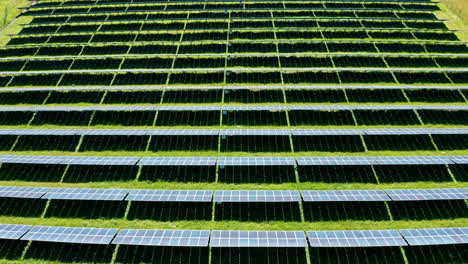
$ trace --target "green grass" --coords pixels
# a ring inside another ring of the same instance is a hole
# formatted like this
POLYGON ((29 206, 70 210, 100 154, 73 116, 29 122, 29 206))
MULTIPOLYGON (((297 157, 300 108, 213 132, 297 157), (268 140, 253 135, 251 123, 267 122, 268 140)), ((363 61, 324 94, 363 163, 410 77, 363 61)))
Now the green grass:
POLYGON ((31 3, 27 0, 0 0, 0 46, 5 44, 10 40, 9 34, 16 34, 21 30, 21 26, 18 24, 24 23, 28 23, 33 18, 29 17, 21 17, 15 20, 20 11, 17 7, 24 7, 31 3))
POLYGON ((328 221, 324 222, 282 222, 278 221, 272 222, 261 222, 257 223, 253 222, 221 221, 222 222, 199 221, 158 222, 147 220, 134 220, 112 219, 108 220, 100 219, 91 219, 65 218, 35 218, 11 217, 1 216, 0 223, 9 224, 43 225, 58 226, 92 227, 107 228, 118 228, 122 229, 126 228, 137 229, 180 229, 213 230, 313 230, 355 230, 378 229, 394 229, 417 228, 456 227, 468 225, 468 219, 463 218, 459 219, 441 220, 395 221, 338 221, 332 222, 328 221))
POLYGON ((468 188, 468 182, 432 182, 428 181, 420 182, 374 184, 366 183, 325 183, 309 182, 293 183, 271 184, 239 184, 217 183, 192 183, 170 182, 132 181, 115 181, 97 182, 75 183, 41 182, 15 181, 0 181, 0 186, 38 187, 83 188, 128 189, 167 189, 200 190, 344 190, 348 190, 401 189, 420 189, 443 188, 468 188))

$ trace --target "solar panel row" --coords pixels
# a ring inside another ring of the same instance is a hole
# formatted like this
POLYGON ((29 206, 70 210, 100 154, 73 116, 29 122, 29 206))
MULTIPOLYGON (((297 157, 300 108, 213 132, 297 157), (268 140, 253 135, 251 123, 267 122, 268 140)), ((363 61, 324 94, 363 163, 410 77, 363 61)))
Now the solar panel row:
POLYGON ((73 111, 77 112, 88 111, 273 111, 296 110, 315 110, 319 111, 350 110, 468 110, 468 106, 458 105, 451 106, 447 105, 264 105, 244 106, 240 105, 234 106, 199 106, 193 105, 195 106, 89 106, 83 107, 77 106, 63 107, 59 106, 51 107, 42 106, 36 107, 0 107, 0 112, 66 112, 73 111))
POLYGON ((423 189, 379 190, 354 190, 322 191, 262 190, 220 190, 216 191, 208 190, 142 190, 75 188, 53 188, 31 187, 20 187, 0 186, 0 197, 7 198, 16 198, 74 200, 120 201, 162 201, 185 202, 211 202, 212 200, 219 203, 226 202, 297 202, 301 201, 301 197, 306 202, 339 201, 407 201, 430 200, 461 200, 468 199, 468 188, 423 189))
POLYGON ((297 164, 301 166, 315 166, 354 165, 435 165, 458 164, 468 164, 468 156, 354 156, 312 157, 221 157, 137 157, 99 156, 57 156, 13 155, 0 155, 0 163, 28 164, 71 165, 107 165, 111 166, 122 165, 132 166, 136 165, 141 166, 216 166, 217 163, 220 166, 293 166, 297 164))
POLYGON ((320 136, 343 135, 418 135, 441 134, 468 134, 468 129, 464 128, 402 128, 398 129, 220 129, 129 129, 0 129, 0 135, 23 135, 62 136, 68 135, 85 136, 96 136, 100 135, 109 136, 142 136, 146 135, 171 136, 206 136, 210 135, 231 136, 287 136, 291 135, 296 136, 320 136))
MULTIPOLYGON (((96 228, 40 226, 5 224, 0 224, 0 239, 51 242, 83 244, 104 244, 158 246, 185 247, 275 247, 307 247, 307 240, 304 231, 243 231, 175 230, 160 230, 128 229, 96 228)), ((375 230, 320 231, 308 231, 307 236, 311 247, 379 247, 433 245, 456 244, 468 244, 468 228, 434 228, 432 229, 375 230)))
POLYGON ((331 90, 348 89, 378 89, 391 90, 395 89, 400 90, 424 89, 445 90, 464 90, 468 89, 468 86, 431 86, 409 85, 401 86, 395 85, 391 86, 365 85, 354 86, 350 85, 337 85, 329 86, 331 85, 316 86, 312 85, 308 86, 293 85, 277 86, 253 86, 249 85, 241 86, 199 86, 195 87, 175 86, 156 86, 98 86, 86 87, 72 86, 29 88, 3 88, 0 92, 23 92, 46 91, 91 91, 95 90, 106 91, 118 91, 122 90, 135 91, 169 90, 239 90, 280 90, 284 89, 289 90, 326 90, 333 89, 331 90))

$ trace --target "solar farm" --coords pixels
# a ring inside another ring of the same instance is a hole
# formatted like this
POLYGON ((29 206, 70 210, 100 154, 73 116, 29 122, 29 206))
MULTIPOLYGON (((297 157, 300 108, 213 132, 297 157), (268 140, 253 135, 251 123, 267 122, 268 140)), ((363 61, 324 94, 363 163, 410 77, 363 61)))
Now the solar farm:
POLYGON ((140 263, 185 264, 468 264, 468 31, 460 30, 446 6, 436 0, 152 0, 22 0, 19 15, 0 32, 0 263, 37 264, 73 263, 132 264, 140 263))

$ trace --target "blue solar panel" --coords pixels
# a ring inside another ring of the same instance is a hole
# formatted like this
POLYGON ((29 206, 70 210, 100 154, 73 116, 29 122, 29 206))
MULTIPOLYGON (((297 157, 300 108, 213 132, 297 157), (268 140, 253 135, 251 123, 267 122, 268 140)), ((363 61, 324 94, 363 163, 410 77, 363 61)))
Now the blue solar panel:
POLYGON ((296 202, 300 201, 300 195, 298 191, 285 191, 265 190, 267 191, 259 190, 248 191, 238 190, 226 190, 222 191, 215 191, 214 200, 216 202, 296 202))
POLYGON ((210 247, 271 247, 275 248, 292 247, 307 247, 307 242, 303 231, 299 231, 211 231, 210 247))
POLYGON ((7 198, 25 198, 36 199, 40 198, 46 193, 50 190, 50 188, 42 187, 22 187, 4 186, 0 186, 0 197, 7 198))
POLYGON ((17 240, 21 238, 27 231, 31 229, 32 225, 26 225, 6 224, 0 224, 0 239, 17 240))
POLYGON ((289 129, 224 129, 220 131, 220 135, 225 136, 287 136, 291 133, 289 129))
POLYGON ((129 194, 126 199, 130 201, 147 201, 170 202, 211 202, 213 195, 213 191, 209 190, 131 190, 129 194))
POLYGON ((412 201, 435 200, 461 200, 468 199, 468 188, 447 188, 443 189, 406 189, 384 190, 389 195, 392 200, 397 201, 412 201))
POLYGON ((218 161, 218 166, 294 166, 295 162, 294 158, 290 157, 221 157, 218 161))
POLYGON ((129 245, 158 246, 185 247, 206 247, 208 246, 210 231, 204 230, 155 230, 133 229, 123 229, 118 234, 113 241, 112 244, 129 245))
POLYGON ((458 164, 468 164, 468 156, 450 156, 446 157, 449 158, 453 163, 458 164))
POLYGON ((139 159, 138 157, 115 157, 109 156, 111 157, 101 156, 70 156, 64 158, 63 164, 72 165, 90 165, 123 166, 131 166, 136 165, 139 159))
POLYGON ((350 231, 311 231, 307 232, 308 237, 311 247, 329 247, 333 248, 338 247, 383 247, 404 246, 408 245, 397 230, 352 230, 350 231))
POLYGON ((143 157, 138 163, 139 166, 215 166, 217 158, 213 157, 143 157))
POLYGON ((77 200, 114 201, 121 201, 125 198, 128 193, 128 190, 118 189, 99 189, 77 188, 54 188, 42 197, 42 199, 48 199, 71 200, 77 200))
POLYGON ((97 228, 64 227, 46 226, 35 226, 20 239, 23 240, 49 242, 71 243, 84 244, 109 244, 112 240, 117 232, 117 229, 97 228))
POLYGON ((406 229, 400 230, 401 233, 408 243, 408 244, 412 246, 431 245, 459 244, 468 244, 468 227, 463 227, 461 228, 444 228, 422 229, 406 229))
POLYGON ((18 155, 3 155, 5 156, 0 156, 0 163, 5 163, 26 164, 54 164, 52 165, 62 164, 64 160, 67 157, 61 156, 46 156, 24 155, 26 156, 18 155))
POLYGON ((343 202, 346 201, 391 201, 387 194, 383 191, 379 190, 340 190, 336 191, 332 190, 333 191, 301 191, 302 196, 304 201, 309 202, 326 202, 339 201, 343 202))

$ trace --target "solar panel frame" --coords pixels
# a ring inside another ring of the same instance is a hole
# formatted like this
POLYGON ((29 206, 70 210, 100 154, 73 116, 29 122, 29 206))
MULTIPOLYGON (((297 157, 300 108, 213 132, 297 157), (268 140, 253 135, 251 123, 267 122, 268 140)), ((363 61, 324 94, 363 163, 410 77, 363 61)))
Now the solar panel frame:
POLYGON ((217 129, 152 129, 154 130, 149 130, 147 131, 147 135, 158 136, 215 136, 219 134, 219 130, 217 129))
POLYGON ((456 227, 454 228, 440 228, 418 229, 404 229, 400 230, 401 234, 410 246, 440 245, 455 244, 468 244, 468 227, 456 227))
POLYGON ((313 247, 327 247, 331 248, 342 247, 393 247, 408 246, 406 242, 397 230, 346 230, 342 231, 308 231, 307 234, 310 246, 313 247))
POLYGON ((83 188, 53 188, 47 193, 41 199, 73 200, 99 201, 123 201, 127 195, 129 191, 124 189, 105 189, 83 188))
POLYGON ((326 136, 345 135, 343 136, 350 135, 362 135, 364 130, 360 129, 292 129, 292 135, 295 136, 326 136))
POLYGON ((468 199, 468 188, 443 188, 439 189, 398 189, 384 190, 393 201, 414 201, 437 200, 463 200, 468 199))
POLYGON ((39 164, 54 165, 58 165, 63 164, 64 160, 68 157, 64 156, 46 156, 26 155, 1 155, 0 158, 0 163, 21 164, 39 164))
POLYGON ((223 129, 221 130, 220 131, 220 135, 223 136, 289 136, 292 132, 288 129, 223 129))
POLYGON ((32 225, 26 225, 6 224, 0 224, 0 239, 11 240, 18 240, 32 228, 32 225))
POLYGON ((427 130, 429 129, 421 128, 400 128, 396 129, 363 129, 364 134, 367 135, 424 135, 429 134, 431 133, 427 130))
POLYGON ((140 166, 216 166, 217 157, 143 157, 138 161, 137 165, 140 166))
POLYGON ((440 134, 444 135, 451 134, 458 134, 456 135, 464 134, 468 134, 468 129, 464 128, 429 128, 427 129, 426 129, 428 133, 433 134, 440 134))
POLYGON ((303 231, 228 231, 218 230, 211 232, 210 247, 215 248, 239 248, 243 247, 258 248, 303 248, 307 247, 307 241, 303 231))
POLYGON ((460 164, 465 165, 463 164, 468 164, 468 156, 447 156, 447 158, 451 160, 454 164, 460 164))
POLYGON ((162 202, 211 202, 213 198, 213 190, 142 190, 130 190, 128 195, 124 200, 131 201, 139 201, 162 202))
POLYGON ((148 134, 148 130, 144 129, 84 129, 79 132, 79 135, 90 136, 144 136, 148 134))
POLYGON ((21 198, 34 199, 38 199, 45 195, 51 188, 45 187, 24 187, 4 186, 0 186, 0 197, 3 198, 21 198))
POLYGON ((296 164, 294 158, 290 157, 220 157, 218 160, 218 165, 222 167, 227 166, 295 166, 296 164))
POLYGON ((96 244, 109 245, 114 237, 117 233, 117 229, 107 228, 92 228, 70 227, 42 226, 34 226, 20 239, 23 240, 32 241, 51 242, 65 243, 82 244, 96 244))
POLYGON ((350 156, 337 156, 335 157, 296 157, 298 165, 303 166, 326 166, 347 165, 372 165, 375 157, 357 156, 356 157, 350 156))
POLYGON ((218 203, 227 202, 267 202, 299 202, 301 199, 300 195, 298 191, 294 191, 286 190, 288 191, 274 190, 248 190, 250 191, 242 190, 217 190, 214 194, 213 200, 218 203))
POLYGON ((380 190, 324 190, 320 191, 312 190, 303 190, 305 191, 300 191, 304 202, 362 202, 391 201, 390 197, 384 191, 380 190))
POLYGON ((120 231, 112 242, 112 244, 125 245, 154 246, 183 247, 207 247, 209 243, 210 231, 206 230, 159 230, 137 229, 124 229, 120 231))
POLYGON ((135 157, 103 156, 69 156, 64 159, 63 164, 72 165, 90 165, 113 166, 135 166, 140 159, 139 157, 135 157))

